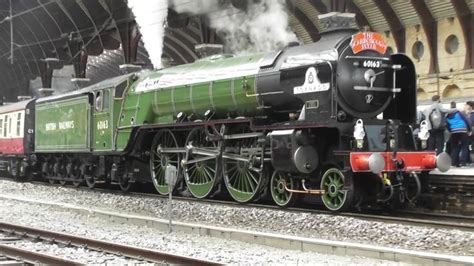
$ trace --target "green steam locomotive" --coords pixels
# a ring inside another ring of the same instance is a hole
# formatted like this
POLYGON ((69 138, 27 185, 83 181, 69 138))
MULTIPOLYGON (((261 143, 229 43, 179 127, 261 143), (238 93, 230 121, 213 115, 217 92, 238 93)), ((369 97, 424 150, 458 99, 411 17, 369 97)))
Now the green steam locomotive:
POLYGON ((446 169, 449 162, 445 156, 436 157, 433 152, 419 150, 411 128, 416 116, 416 74, 412 62, 404 54, 391 54, 379 33, 336 30, 324 33, 318 43, 289 47, 280 51, 237 57, 225 54, 208 57, 189 64, 153 71, 145 71, 113 78, 74 92, 31 100, 18 108, 23 108, 24 151, 4 159, 1 164, 16 177, 36 175, 55 183, 71 182, 78 187, 84 182, 92 188, 99 183, 111 182, 127 192, 134 183, 152 181, 157 192, 163 195, 188 191, 197 199, 226 194, 241 203, 256 201, 268 195, 279 206, 290 206, 302 195, 317 195, 327 209, 339 211, 361 202, 387 202, 413 200, 421 193, 422 183, 420 176, 435 168, 446 169), (166 168, 176 167, 177 181, 171 192, 167 183, 166 168))

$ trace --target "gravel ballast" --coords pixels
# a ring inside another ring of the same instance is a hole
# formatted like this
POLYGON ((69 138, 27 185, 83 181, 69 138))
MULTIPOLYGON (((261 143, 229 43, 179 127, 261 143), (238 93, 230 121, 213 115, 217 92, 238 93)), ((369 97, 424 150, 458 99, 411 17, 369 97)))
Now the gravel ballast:
MULTIPOLYGON (((216 238, 178 233, 169 234, 147 226, 140 226, 115 222, 98 218, 93 215, 86 216, 53 206, 38 204, 25 203, 14 200, 0 199, 0 205, 1 221, 30 226, 43 229, 51 230, 118 243, 147 248, 214 261, 226 264, 279 265, 344 265, 349 263, 354 264, 383 265, 404 265, 400 263, 360 257, 331 255, 278 249, 269 247, 235 241, 216 238)), ((31 243, 27 248, 39 251, 43 251, 51 255, 57 255, 87 264, 136 264, 132 261, 121 261, 107 255, 93 254, 89 251, 73 248, 64 249, 59 247, 47 248, 40 243, 38 247, 31 243)))
MULTIPOLYGON (((474 255, 474 233, 455 229, 435 228, 364 220, 348 217, 300 212, 296 213, 282 210, 273 210, 241 206, 232 207, 215 204, 174 200, 173 215, 176 220, 224 227, 276 233, 322 239, 335 240, 423 251, 429 251, 438 253, 470 256, 474 255)), ((150 216, 164 219, 168 218, 167 199, 105 193, 70 188, 28 184, 0 180, 0 194, 15 196, 60 203, 67 203, 107 211, 150 216)), ((11 208, 23 212, 23 208, 11 208)), ((2 212, 15 210, 7 210, 2 207, 2 212)), ((125 235, 127 231, 120 232, 125 235)), ((288 254, 289 250, 283 253, 288 254)))

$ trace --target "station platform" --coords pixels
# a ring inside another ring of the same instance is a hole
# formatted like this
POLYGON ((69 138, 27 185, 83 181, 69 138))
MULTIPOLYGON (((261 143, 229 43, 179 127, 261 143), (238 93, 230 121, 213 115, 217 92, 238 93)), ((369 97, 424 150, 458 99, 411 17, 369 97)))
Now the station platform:
POLYGON ((474 179, 474 165, 470 165, 472 166, 462 167, 452 167, 446 172, 441 172, 437 169, 434 170, 430 172, 430 175, 434 175, 453 176, 472 176, 474 179))
POLYGON ((447 190, 462 193, 467 193, 468 196, 474 195, 474 166, 472 165, 468 167, 454 167, 450 168, 447 172, 440 172, 437 168, 429 173, 428 182, 431 187, 447 191, 447 190))

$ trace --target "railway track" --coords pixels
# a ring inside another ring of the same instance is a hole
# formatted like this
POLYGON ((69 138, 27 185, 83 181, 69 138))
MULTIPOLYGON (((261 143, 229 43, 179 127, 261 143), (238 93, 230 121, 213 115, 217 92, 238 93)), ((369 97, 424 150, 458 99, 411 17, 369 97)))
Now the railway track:
MULTIPOLYGON (((375 221, 401 223, 414 225, 438 227, 450 228, 454 228, 462 230, 474 230, 474 218, 473 216, 434 212, 423 209, 397 210, 393 212, 388 212, 384 210, 360 212, 355 211, 335 213, 327 210, 317 209, 312 205, 307 203, 297 207, 285 208, 284 211, 295 212, 307 212, 317 214, 333 215, 356 218, 375 221)), ((241 204, 232 200, 218 199, 197 199, 192 197, 178 196, 173 196, 173 199, 177 200, 193 202, 201 202, 209 204, 217 204, 234 207, 245 208, 249 207, 262 208, 273 210, 281 210, 283 209, 270 203, 257 203, 241 204)), ((72 189, 76 189, 101 193, 120 195, 128 195, 140 197, 159 198, 167 200, 169 196, 164 196, 151 192, 129 192, 125 193, 119 190, 114 190, 107 188, 95 188, 92 190, 86 187, 77 187, 79 188, 69 187, 72 189)), ((34 181, 34 183, 46 186, 55 186, 48 183, 34 181)))
MULTIPOLYGON (((108 253, 127 258, 136 259, 145 263, 174 264, 197 265, 219 265, 218 263, 210 261, 149 249, 136 247, 82 237, 40 229, 12 224, 8 223, 0 222, 0 231, 7 235, 15 237, 18 239, 29 238, 38 241, 45 241, 57 243, 61 243, 68 246, 83 247, 92 250, 108 253)), ((46 264, 63 265, 77 265, 82 263, 75 262, 48 255, 46 255, 11 247, 7 245, 0 244, 0 253, 12 258, 19 258, 27 263, 34 262, 38 262, 46 264)))
MULTIPOLYGON (((438 249, 432 249, 428 242, 428 249, 421 249, 409 250, 399 246, 393 247, 390 244, 386 247, 377 242, 341 241, 335 241, 302 234, 289 235, 281 231, 269 232, 247 228, 207 225, 203 223, 184 222, 174 221, 173 226, 173 231, 202 236, 214 237, 280 248, 284 247, 306 252, 319 252, 343 255, 354 255, 378 259, 385 258, 395 261, 410 262, 422 264, 457 265, 469 265, 474 263, 473 257, 446 254, 443 248, 440 253, 431 251, 438 249)), ((145 225, 162 230, 168 229, 168 220, 144 213, 139 214, 114 212, 107 209, 103 210, 74 205, 70 205, 68 201, 54 202, 31 199, 13 196, 12 200, 42 204, 59 208, 70 209, 74 212, 92 215, 97 218, 133 225, 145 225)), ((163 199, 157 200, 161 196, 138 193, 131 193, 130 198, 110 197, 114 201, 134 202, 139 197, 152 205, 155 200, 160 206, 164 204, 163 199)), ((238 213, 246 213, 248 207, 271 208, 276 207, 263 205, 243 205, 225 201, 210 201, 202 206, 188 206, 192 208, 196 207, 200 209, 208 207, 212 210, 215 208, 206 204, 211 204, 233 206, 244 210, 234 210, 238 213)), ((287 211, 296 213, 296 216, 308 214, 309 210, 295 208, 287 211)), ((397 226, 401 223, 421 224, 411 221, 393 223, 387 226, 397 226)), ((338 220, 338 217, 319 217, 324 221, 338 220)), ((368 213, 369 218, 360 217, 360 219, 379 220, 372 215, 368 213)), ((106 191, 104 193, 123 195, 120 191, 106 191)), ((80 197, 92 197, 89 193, 79 192, 80 197)), ((335 214, 329 213, 331 215, 338 216, 346 214, 335 214)), ((97 191, 99 197, 104 191, 97 191)), ((426 230, 423 225, 419 232, 426 230)), ((67 193, 65 189, 61 188, 62 193, 67 193)), ((1 198, 9 199, 6 194, 1 198)), ((178 205, 188 205, 188 203, 181 203, 178 205)), ((260 214, 265 213, 257 209, 260 214)), ((187 198, 183 200, 194 201, 187 198)), ((349 212, 348 216, 354 217, 349 212)), ((275 213, 275 217, 280 214, 275 213)), ((290 216, 295 217, 295 213, 290 216)), ((386 218, 381 218, 388 222, 386 218)), ((463 250, 460 254, 465 254, 463 250)), ((385 226, 381 224, 376 226, 385 226)))
POLYGON ((39 264, 56 265, 81 265, 81 263, 74 261, 55 256, 43 254, 39 252, 36 252, 20 248, 15 247, 1 243, 6 241, 4 239, 0 239, 0 265, 35 265, 39 264))
MULTIPOLYGON (((259 203, 241 204, 232 200, 212 199, 198 199, 191 197, 177 196, 173 196, 173 199, 192 202, 204 202, 210 204, 217 204, 234 207, 244 208, 248 207, 263 208, 273 210, 283 210, 291 212, 307 212, 315 214, 320 214, 340 216, 357 218, 374 221, 403 223, 415 225, 439 227, 454 228, 462 230, 474 230, 474 217, 470 216, 445 213, 427 212, 427 210, 419 210, 415 209, 409 210, 398 210, 393 212, 389 212, 382 210, 378 211, 358 212, 342 212, 336 213, 331 211, 319 209, 315 209, 314 205, 304 204, 304 206, 292 207, 283 209, 269 203, 259 203)), ((94 190, 101 193, 105 193, 121 195, 130 195, 140 197, 145 197, 167 199, 169 197, 151 193, 137 192, 132 192, 124 193, 120 191, 101 188, 95 188, 94 190)), ((78 189, 90 190, 84 187, 78 189)))

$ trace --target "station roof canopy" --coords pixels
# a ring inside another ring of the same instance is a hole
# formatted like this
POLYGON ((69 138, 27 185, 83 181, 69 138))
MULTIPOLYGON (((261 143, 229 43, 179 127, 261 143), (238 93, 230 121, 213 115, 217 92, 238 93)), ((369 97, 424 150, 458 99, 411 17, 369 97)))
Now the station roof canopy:
MULTIPOLYGON (((147 52, 143 47, 131 10, 127 6, 126 0, 0 0, 0 80, 2 84, 2 94, 10 99, 15 99, 17 95, 31 94, 28 90, 30 80, 42 77, 42 87, 52 86, 46 78, 53 69, 60 69, 67 65, 76 65, 72 77, 88 77, 94 82, 122 74, 117 65, 138 62, 143 65, 151 67, 147 52)), ((285 0, 291 27, 299 39, 306 43, 318 40, 320 32, 318 15, 330 12, 350 12, 356 14, 356 20, 359 27, 368 26, 374 30, 393 34, 398 50, 404 50, 405 28, 415 25, 428 29, 433 22, 444 18, 458 17, 468 36, 468 49, 473 49, 471 28, 474 18, 474 1, 463 0, 429 1, 409 0, 405 1, 389 0, 285 0)), ((166 30, 163 54, 174 64, 190 63, 199 58, 194 48, 199 43, 220 43, 219 37, 207 24, 206 20, 197 16, 184 18, 171 10, 167 16, 180 16, 177 25, 169 25, 166 30)), ((429 42, 434 43, 435 33, 428 33, 429 42)), ((230 0, 233 4, 242 1, 230 0)))

